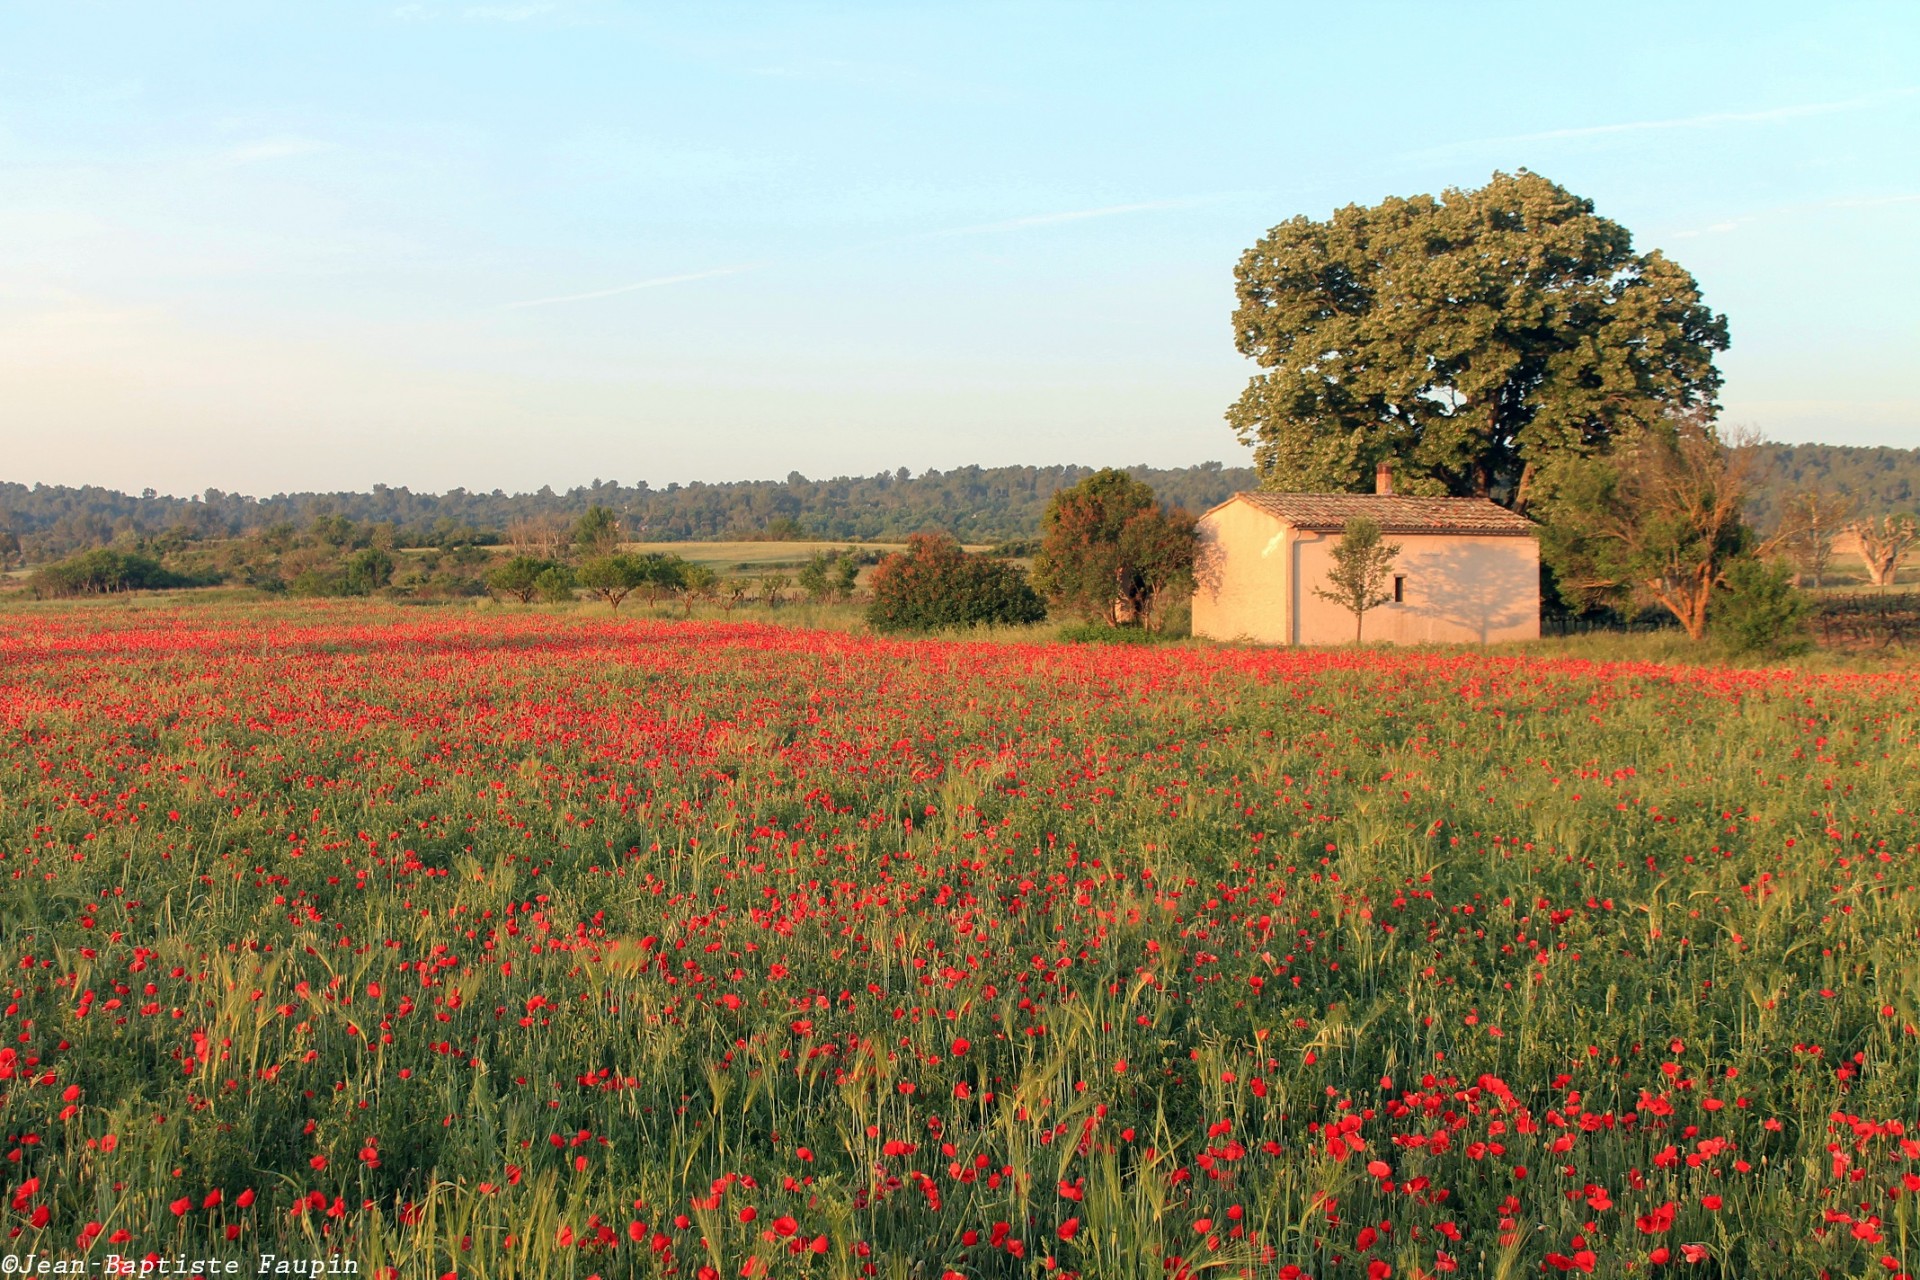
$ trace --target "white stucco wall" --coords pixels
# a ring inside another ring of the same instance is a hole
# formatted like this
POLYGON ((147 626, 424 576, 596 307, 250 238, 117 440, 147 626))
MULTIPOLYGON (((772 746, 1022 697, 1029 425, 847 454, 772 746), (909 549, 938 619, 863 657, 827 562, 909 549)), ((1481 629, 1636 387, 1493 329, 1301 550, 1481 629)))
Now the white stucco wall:
POLYGON ((1270 514, 1243 502, 1230 502, 1205 514, 1198 523, 1199 545, 1196 558, 1196 590, 1192 608, 1193 634, 1218 639, 1273 644, 1288 643, 1290 583, 1288 577, 1293 530, 1270 514))
MULTIPOLYGON (((1325 583, 1339 535, 1296 531, 1277 517, 1244 502, 1230 502, 1201 518, 1201 543, 1193 617, 1195 635, 1272 644, 1335 645, 1354 640, 1353 614, 1313 594, 1313 588, 1325 583)), ((1364 640, 1402 643, 1486 643, 1539 636, 1538 543, 1532 536, 1452 535, 1395 535, 1388 539, 1401 547, 1393 572, 1403 577, 1403 602, 1381 605, 1365 614, 1364 640)))
MULTIPOLYGON (((1442 535, 1395 535, 1388 539, 1402 548, 1392 571, 1403 578, 1404 603, 1381 605, 1365 614, 1363 639, 1401 643, 1479 643, 1536 638, 1539 633, 1539 596, 1538 543, 1532 536, 1442 535)), ((1295 544, 1299 583, 1297 643, 1313 645, 1348 643, 1354 639, 1354 616, 1338 605, 1312 594, 1312 586, 1325 584, 1339 534, 1300 534, 1295 544)))

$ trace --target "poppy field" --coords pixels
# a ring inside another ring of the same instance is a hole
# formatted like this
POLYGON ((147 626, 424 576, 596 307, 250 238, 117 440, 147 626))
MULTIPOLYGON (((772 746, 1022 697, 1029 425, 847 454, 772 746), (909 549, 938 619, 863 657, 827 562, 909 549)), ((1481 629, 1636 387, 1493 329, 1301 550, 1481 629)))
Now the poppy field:
POLYGON ((1320 1280, 1561 1275, 1836 1278, 1920 1274, 1920 677, 1603 665, 1475 653, 1249 650, 888 640, 760 625, 322 606, 173 612, 81 608, 0 615, 1 1200, 13 1254, 148 1268, 232 1257, 279 1272, 438 1277, 1254 1276, 1320 1280))

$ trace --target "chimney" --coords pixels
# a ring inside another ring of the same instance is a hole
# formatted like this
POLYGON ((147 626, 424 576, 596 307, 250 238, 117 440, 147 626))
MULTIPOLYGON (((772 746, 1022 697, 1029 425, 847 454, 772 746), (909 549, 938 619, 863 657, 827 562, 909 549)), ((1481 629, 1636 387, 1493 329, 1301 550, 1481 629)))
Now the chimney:
POLYGON ((1393 495, 1391 465, 1389 461, 1383 459, 1378 463, 1376 471, 1376 495, 1393 495))

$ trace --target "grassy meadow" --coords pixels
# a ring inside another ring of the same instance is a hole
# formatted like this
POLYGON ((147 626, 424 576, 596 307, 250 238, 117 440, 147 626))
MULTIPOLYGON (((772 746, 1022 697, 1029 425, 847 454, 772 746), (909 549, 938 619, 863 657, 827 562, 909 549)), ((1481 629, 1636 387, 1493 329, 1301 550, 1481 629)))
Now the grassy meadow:
POLYGON ((9 974, 0 1078, 10 1249, 53 1257, 337 1257, 389 1277, 1112 1277, 1904 1276, 1915 1266, 1920 1160, 1920 676, 1902 671, 1732 670, 1532 652, 1322 651, 878 639, 759 609, 689 621, 599 610, 119 602, 0 611, 0 958, 9 974))

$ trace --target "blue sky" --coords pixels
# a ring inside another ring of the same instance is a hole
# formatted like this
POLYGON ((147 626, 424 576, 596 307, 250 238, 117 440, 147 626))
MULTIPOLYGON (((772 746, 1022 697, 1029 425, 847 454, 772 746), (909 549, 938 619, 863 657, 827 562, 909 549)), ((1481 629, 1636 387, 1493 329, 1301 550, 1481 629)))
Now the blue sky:
POLYGON ((567 486, 599 477, 652 483, 980 464, 1244 461, 1221 416, 1252 370, 1231 347, 1232 264, 1267 227, 1296 214, 1483 181, 1496 169, 1531 168, 1561 182, 1691 269, 1732 326, 1724 415, 1781 440, 1920 445, 1920 4, 730 4, 492 3, 0 4, 0 478, 168 491, 567 486))

